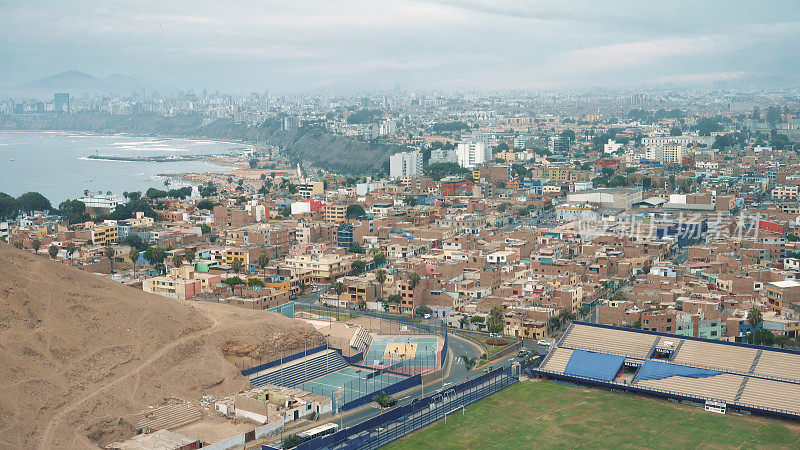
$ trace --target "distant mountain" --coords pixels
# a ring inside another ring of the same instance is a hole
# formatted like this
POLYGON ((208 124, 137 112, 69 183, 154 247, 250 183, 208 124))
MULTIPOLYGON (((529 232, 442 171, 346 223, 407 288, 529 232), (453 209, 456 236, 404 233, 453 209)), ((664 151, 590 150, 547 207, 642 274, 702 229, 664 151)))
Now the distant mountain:
POLYGON ((26 95, 46 98, 57 92, 67 92, 75 94, 83 93, 94 94, 128 94, 144 90, 148 92, 156 91, 165 93, 173 88, 158 82, 134 76, 119 74, 114 74, 104 78, 99 78, 79 71, 71 70, 26 83, 15 88, 5 88, 9 93, 26 95))

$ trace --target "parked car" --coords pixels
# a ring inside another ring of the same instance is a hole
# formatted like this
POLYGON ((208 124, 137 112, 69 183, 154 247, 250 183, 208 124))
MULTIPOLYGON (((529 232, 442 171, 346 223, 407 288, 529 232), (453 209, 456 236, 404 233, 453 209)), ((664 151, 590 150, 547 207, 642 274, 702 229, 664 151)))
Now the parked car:
POLYGON ((527 350, 523 349, 522 349, 518 351, 518 357, 522 358, 526 356, 528 354, 527 350))
POLYGON ((552 344, 548 341, 541 339, 543 340, 538 340, 537 343, 538 345, 547 346, 551 345, 552 344))

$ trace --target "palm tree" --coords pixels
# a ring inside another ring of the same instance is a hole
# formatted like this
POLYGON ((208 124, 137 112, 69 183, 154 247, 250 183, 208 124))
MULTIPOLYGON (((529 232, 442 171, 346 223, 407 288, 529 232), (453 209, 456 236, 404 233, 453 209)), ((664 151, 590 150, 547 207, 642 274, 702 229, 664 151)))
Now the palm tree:
POLYGON ((464 329, 469 322, 469 317, 465 315, 463 315, 459 320, 459 322, 461 329, 464 329))
POLYGON ((109 259, 110 265, 110 270, 114 271, 113 270, 113 266, 114 258, 116 253, 114 249, 109 245, 107 245, 105 251, 105 256, 109 259))
POLYGON ((380 290, 378 294, 378 300, 382 299, 383 291, 383 285, 386 280, 387 274, 386 270, 380 269, 376 271, 376 280, 379 284, 380 286, 380 290))
POLYGON ((136 278, 136 262, 140 256, 139 252, 137 248, 133 246, 131 246, 129 257, 131 259, 134 273, 134 278, 136 278))
POLYGON ((757 327, 763 320, 761 311, 755 307, 753 307, 748 311, 747 322, 752 326, 754 331, 757 327))
POLYGON ((333 282, 331 286, 332 288, 336 294, 337 298, 337 320, 339 320, 339 311, 340 305, 339 298, 341 294, 345 292, 346 288, 342 282, 333 282))
POLYGON ((39 249, 41 248, 42 242, 38 239, 34 239, 31 244, 35 252, 38 253, 39 249))
POLYGON ((234 272, 238 274, 240 270, 241 270, 243 265, 241 260, 238 258, 234 258, 231 263, 231 267, 234 271, 234 272))
POLYGON ((258 264, 264 274, 265 274, 265 269, 267 266, 270 260, 266 253, 261 253, 258 258, 258 264))
POLYGON ((475 366, 477 363, 477 358, 464 354, 460 356, 462 360, 463 361, 466 368, 467 380, 469 380, 470 372, 475 366))
POLYGON ((412 272, 409 276, 408 283, 409 281, 409 286, 411 290, 414 290, 421 280, 421 276, 417 273, 416 272, 412 272))

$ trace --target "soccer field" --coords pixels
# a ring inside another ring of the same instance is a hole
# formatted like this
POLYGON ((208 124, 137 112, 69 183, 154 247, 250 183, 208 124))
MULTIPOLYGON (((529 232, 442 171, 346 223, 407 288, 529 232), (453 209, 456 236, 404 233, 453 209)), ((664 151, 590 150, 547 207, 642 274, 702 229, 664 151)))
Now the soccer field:
POLYGON ((608 448, 622 447, 671 448, 693 448, 697 447, 724 448, 740 447, 753 448, 800 448, 800 425, 786 421, 754 416, 720 415, 692 406, 672 403, 666 400, 550 382, 520 382, 467 408, 464 417, 460 411, 449 416, 446 424, 441 421, 436 424, 391 444, 386 448, 407 449, 428 447, 443 448, 552 448, 577 447, 608 448))

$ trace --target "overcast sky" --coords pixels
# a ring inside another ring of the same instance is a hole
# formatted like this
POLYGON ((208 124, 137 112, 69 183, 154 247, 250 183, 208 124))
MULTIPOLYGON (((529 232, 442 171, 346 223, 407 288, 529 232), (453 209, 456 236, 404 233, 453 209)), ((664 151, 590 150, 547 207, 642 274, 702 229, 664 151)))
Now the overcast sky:
POLYGON ((737 79, 792 78, 800 68, 800 14, 797 1, 599 1, 514 1, 504 0, 390 1, 369 0, 277 1, 133 0, 124 2, 87 0, 19 1, 0 0, 0 85, 16 85, 67 70, 77 70, 102 77, 117 73, 139 76, 181 87, 203 87, 241 92, 268 90, 298 92, 333 89, 387 89, 397 81, 409 88, 505 89, 598 86, 637 86, 672 82, 687 83, 737 79))

